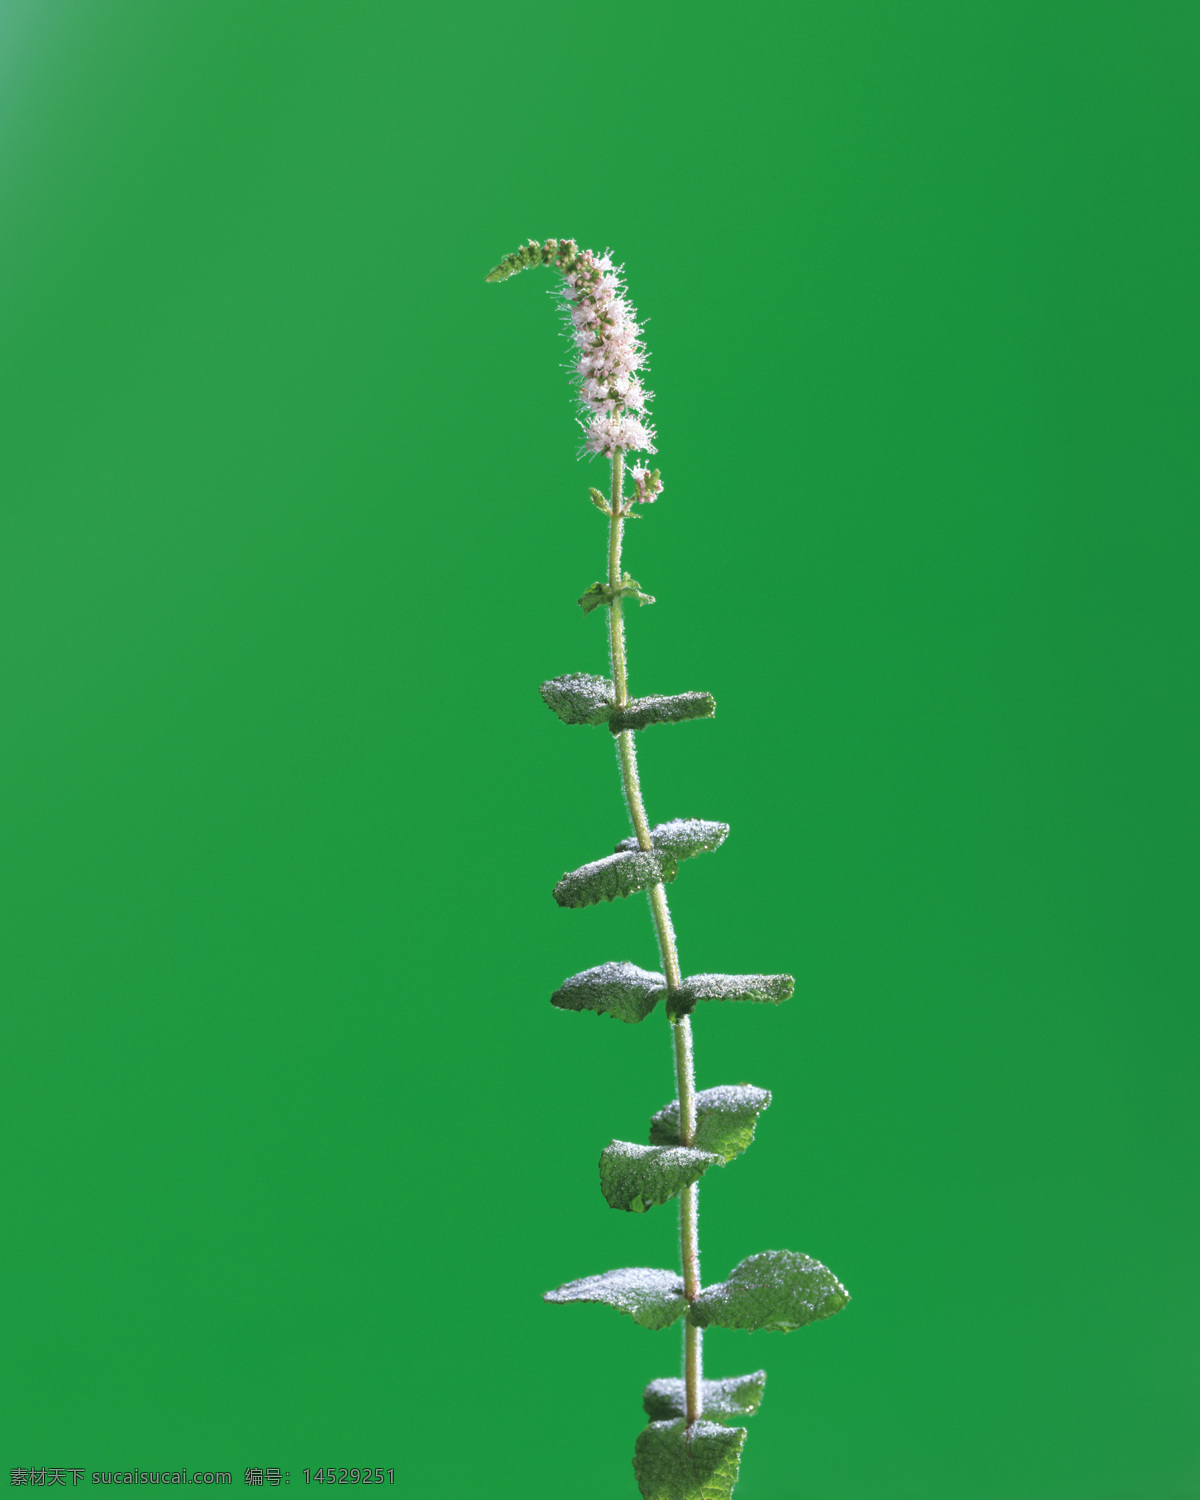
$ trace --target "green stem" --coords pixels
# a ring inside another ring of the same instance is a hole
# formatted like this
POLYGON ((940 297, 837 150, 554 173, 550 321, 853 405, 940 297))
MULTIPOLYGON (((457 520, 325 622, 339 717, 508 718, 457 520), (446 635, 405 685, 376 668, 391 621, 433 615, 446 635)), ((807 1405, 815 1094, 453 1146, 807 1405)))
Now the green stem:
MULTIPOLYGON (((685 1016, 672 1023, 678 1097, 680 1108, 680 1141, 686 1147, 694 1144, 696 1121, 693 1049, 690 1017, 685 1016)), ((693 1302, 701 1289, 698 1234, 698 1185, 686 1186, 680 1196, 680 1232, 685 1298, 693 1302)), ((640 849, 649 850, 652 845, 638 774, 634 731, 624 730, 617 737, 618 754, 625 797, 640 849)), ((678 990, 682 982, 677 947, 664 885, 660 883, 649 888, 648 898, 656 930, 660 957, 670 990, 678 990)), ((689 1425, 702 1416, 702 1330, 684 1320, 684 1361, 687 1421, 689 1425)), ((623 453, 618 449, 613 456, 609 556, 609 588, 616 591, 621 580, 623 453)), ((609 605, 610 651, 617 706, 624 707, 629 700, 622 601, 618 594, 609 605)))

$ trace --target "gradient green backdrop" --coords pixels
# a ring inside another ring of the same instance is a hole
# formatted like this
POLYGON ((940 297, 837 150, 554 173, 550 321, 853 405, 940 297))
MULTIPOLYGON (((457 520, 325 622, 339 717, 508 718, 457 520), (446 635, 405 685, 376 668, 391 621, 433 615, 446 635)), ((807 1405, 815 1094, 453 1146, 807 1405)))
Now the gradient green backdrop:
POLYGON ((785 1245, 827 1260, 855 1294, 847 1314, 789 1337, 712 1334, 709 1373, 770 1370, 738 1500, 1179 1500, 1200 1495, 1196 1463, 1194 760, 1196 7, 1028 0, 416 7, 382 0, 5 0, 0 12, 3 862, 4 1071, 2 1465, 232 1468, 334 1464, 395 1466, 407 1495, 607 1499, 628 1496, 643 1382, 678 1370, 677 1332, 651 1334, 602 1309, 543 1306, 542 1289, 613 1265, 674 1263, 674 1213, 613 1214, 598 1194, 595 1159, 610 1137, 637 1138, 674 1089, 665 1020, 634 1028, 552 1011, 547 996, 567 974, 608 959, 655 960, 645 903, 562 912, 551 885, 627 831, 608 735, 559 725, 537 697, 542 678, 604 667, 603 624, 573 602, 603 568, 603 538, 577 448, 549 272, 485 287, 487 268, 531 233, 613 247, 648 326, 665 495, 630 535, 628 566, 659 601, 630 625, 634 691, 712 690, 718 718, 642 737, 649 812, 728 819, 727 847, 684 870, 672 893, 685 970, 792 970, 798 994, 782 1009, 710 1006, 696 1021, 699 1084, 747 1079, 776 1091, 752 1152, 703 1189, 702 1248, 709 1280, 751 1252, 785 1245))

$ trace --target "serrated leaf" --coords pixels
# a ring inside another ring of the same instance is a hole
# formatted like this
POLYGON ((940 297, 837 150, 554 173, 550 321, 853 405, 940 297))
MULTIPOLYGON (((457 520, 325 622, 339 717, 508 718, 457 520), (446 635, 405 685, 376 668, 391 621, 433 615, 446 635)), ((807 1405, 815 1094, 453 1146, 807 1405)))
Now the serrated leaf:
POLYGON ((786 1332, 828 1317, 843 1309, 850 1299, 848 1292, 826 1266, 806 1255, 788 1251, 766 1251, 741 1261, 725 1282, 704 1289, 691 1305, 690 1320, 702 1329, 712 1324, 723 1328, 786 1332))
POLYGON ((741 1450, 746 1436, 746 1429, 727 1427, 700 1419, 689 1428, 683 1419, 650 1423, 637 1437, 633 1463, 635 1474, 643 1500, 728 1500, 737 1481, 741 1450))
MULTIPOLYGON (((668 851, 678 860, 690 858, 702 852, 713 851, 721 845, 730 831, 728 824, 697 819, 674 819, 655 826, 650 832, 652 847, 668 851)), ((632 835, 616 845, 616 852, 628 852, 639 848, 637 837, 632 835)))
MULTIPOLYGON (((771 1091, 744 1084, 719 1086, 699 1092, 696 1096, 696 1130, 693 1144, 698 1150, 716 1152, 727 1162, 746 1150, 753 1139, 758 1116, 771 1102, 771 1091)), ((649 1138, 653 1145, 675 1145, 680 1143, 680 1105, 674 1101, 652 1117, 649 1138)))
POLYGON ((602 1152, 599 1168, 602 1193, 612 1208, 641 1213, 666 1202, 701 1177, 709 1167, 722 1161, 722 1156, 713 1152, 678 1145, 666 1146, 646 1146, 615 1140, 602 1152))
POLYGON ((583 673, 571 673, 542 683, 540 689, 543 699, 564 723, 594 725, 607 722, 615 707, 615 689, 611 680, 583 673))
POLYGON ((712 716, 715 711, 715 701, 710 693, 702 692, 688 692, 669 696, 650 696, 631 700, 624 708, 617 710, 609 720, 609 726, 614 734, 624 730, 638 730, 655 723, 671 723, 712 716))
POLYGON ((699 1001, 744 1001, 779 1004, 791 997, 794 992, 794 978, 788 974, 766 975, 700 974, 685 980, 680 988, 668 996, 668 1012, 673 1020, 690 1013, 699 1001))
MULTIPOLYGON (((702 1414, 704 1418, 721 1420, 754 1414, 761 1403, 767 1372, 760 1370, 749 1375, 702 1382, 702 1414)), ((643 1395, 644 1409, 651 1420, 672 1420, 686 1416, 686 1389, 684 1380, 677 1378, 663 1378, 646 1385, 643 1395)))
POLYGON ((590 1010, 609 1015, 627 1023, 639 1022, 652 1012, 666 988, 665 976, 644 970, 628 961, 606 963, 570 977, 551 997, 552 1004, 565 1010, 578 1011, 590 1010))
POLYGON ((677 861, 665 851, 651 850, 615 854, 588 864, 564 875, 554 890, 554 897, 560 906, 582 907, 631 895, 656 884, 673 882, 677 873, 677 861))
POLYGON ((684 1283, 677 1273, 659 1269, 636 1267, 616 1270, 576 1280, 544 1294, 544 1300, 552 1303, 597 1302, 608 1305, 629 1316, 641 1326, 652 1329, 666 1328, 675 1322, 685 1310, 684 1283))

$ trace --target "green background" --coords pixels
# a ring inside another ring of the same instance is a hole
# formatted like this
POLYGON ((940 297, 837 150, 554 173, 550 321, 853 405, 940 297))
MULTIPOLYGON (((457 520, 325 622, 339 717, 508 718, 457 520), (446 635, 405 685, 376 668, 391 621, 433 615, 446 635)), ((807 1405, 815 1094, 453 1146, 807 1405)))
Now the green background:
POLYGON ((547 996, 569 973, 614 958, 657 967, 645 903, 563 912, 549 898, 560 872, 604 853, 627 831, 608 734, 559 725, 537 697, 546 676, 604 669, 603 621, 573 603, 603 569, 603 524, 585 495, 604 467, 580 465, 550 272, 485 287, 483 273, 530 234, 612 246, 647 326, 665 495, 631 532, 627 565, 659 602, 631 617, 634 691, 712 690, 718 718, 641 736, 649 814, 727 819, 728 845, 683 870, 671 894, 685 970, 793 971, 798 994, 782 1009, 709 1005, 696 1020, 699 1085, 748 1079, 776 1093, 751 1153, 702 1189, 702 1254, 710 1281, 756 1250, 788 1246, 827 1261, 855 1295, 846 1314, 788 1337, 711 1333, 708 1374, 769 1369, 738 1500, 1179 1500, 1200 1495, 1195 1456, 1195 635, 1195 7, 1025 1, 514 7, 291 0, 6 0, 0 12, 3 837, 5 1010, 2 1464, 233 1469, 392 1465, 415 1496, 627 1497, 643 1382, 678 1370, 677 1331, 650 1334, 605 1309, 544 1306, 542 1290, 609 1266, 676 1263, 675 1214, 614 1214, 598 1194, 595 1159, 674 1095, 663 1014, 636 1028, 551 1010, 547 996))

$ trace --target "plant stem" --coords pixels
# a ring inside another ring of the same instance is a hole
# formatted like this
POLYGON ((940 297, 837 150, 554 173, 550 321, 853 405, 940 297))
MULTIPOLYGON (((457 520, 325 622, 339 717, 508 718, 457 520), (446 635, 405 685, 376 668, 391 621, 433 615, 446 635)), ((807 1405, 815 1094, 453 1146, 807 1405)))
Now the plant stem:
MULTIPOLYGON (((696 1123, 693 1049, 690 1017, 684 1016, 672 1023, 680 1122, 680 1143, 686 1147, 694 1144, 696 1123)), ((690 1304, 697 1297, 701 1288, 698 1235, 698 1184, 690 1184, 680 1195, 680 1231, 685 1297, 690 1304)), ((624 793, 640 849, 648 850, 653 846, 639 782, 634 731, 624 730, 616 737, 624 793)), ((677 947, 664 885, 660 883, 649 888, 648 897, 657 935, 660 957, 670 990, 678 990, 682 982, 677 947)), ((684 1362, 687 1424, 692 1425, 702 1414, 702 1331, 686 1319, 684 1325, 684 1362)), ((621 583, 623 452, 618 449, 613 455, 608 587, 615 591, 621 583)), ((617 706, 626 707, 629 697, 621 596, 615 594, 609 606, 610 651, 617 706)))

